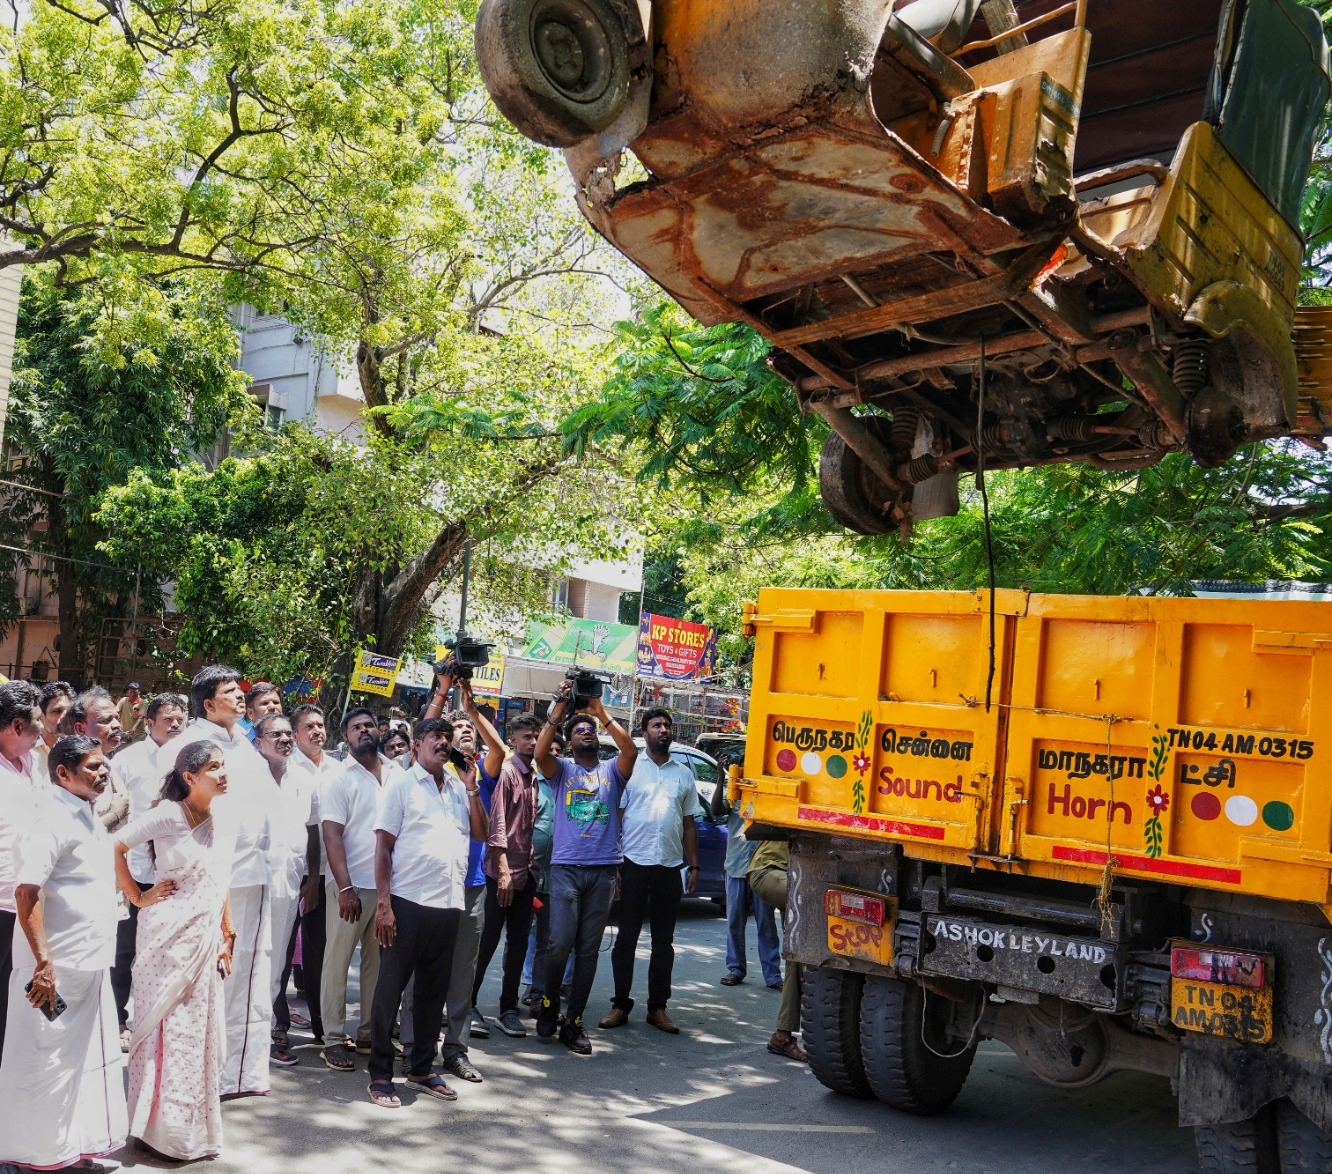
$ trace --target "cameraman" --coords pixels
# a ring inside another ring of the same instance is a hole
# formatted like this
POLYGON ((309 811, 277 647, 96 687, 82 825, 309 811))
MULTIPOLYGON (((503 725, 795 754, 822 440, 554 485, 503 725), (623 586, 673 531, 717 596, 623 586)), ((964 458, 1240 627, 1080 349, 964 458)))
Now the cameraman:
POLYGON ((536 745, 534 761, 542 776, 550 781, 554 811, 552 862, 550 884, 550 941, 546 961, 544 994, 536 1022, 538 1036, 549 1039, 558 1030, 560 1042, 579 1055, 593 1051, 581 1020, 595 977, 599 951, 615 889, 617 869, 623 859, 620 840, 620 802, 638 755, 632 738, 607 712, 599 695, 589 700, 585 709, 570 716, 565 730, 572 758, 556 758, 551 748, 558 725, 569 711, 573 681, 563 682, 536 745), (562 976, 570 950, 575 952, 574 974, 563 1028, 558 1025, 562 976), (602 763, 599 758, 598 720, 604 725, 618 749, 617 757, 602 763))

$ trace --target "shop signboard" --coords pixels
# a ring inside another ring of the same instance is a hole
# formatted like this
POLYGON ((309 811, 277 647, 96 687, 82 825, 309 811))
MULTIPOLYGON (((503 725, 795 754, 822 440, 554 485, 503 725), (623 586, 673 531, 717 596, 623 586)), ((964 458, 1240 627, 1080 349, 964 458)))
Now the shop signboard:
POLYGON ((635 671, 637 632, 633 626, 581 618, 567 618, 548 623, 537 621, 530 623, 526 643, 520 654, 527 659, 557 665, 582 667, 604 672, 631 674, 635 671))
POLYGON ((715 670, 716 633, 709 625, 642 612, 640 623, 637 660, 639 677, 675 680, 705 680, 711 678, 715 670))

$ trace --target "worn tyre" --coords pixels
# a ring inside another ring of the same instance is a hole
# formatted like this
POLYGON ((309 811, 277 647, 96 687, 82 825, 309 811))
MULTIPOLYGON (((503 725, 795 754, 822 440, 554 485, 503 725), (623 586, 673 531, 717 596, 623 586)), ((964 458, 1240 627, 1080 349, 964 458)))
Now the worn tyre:
POLYGON ((526 137, 548 146, 569 147, 611 125, 627 104, 631 72, 629 36, 625 24, 628 7, 605 0, 482 0, 475 25, 475 44, 479 71, 496 106, 526 137))
POLYGON ((934 1115, 947 1109, 958 1096, 966 1080, 976 1052, 974 1041, 959 1050, 959 1045, 944 1036, 939 1013, 950 1011, 950 1005, 941 998, 927 999, 921 987, 892 978, 869 975, 865 981, 860 1014, 861 1049, 867 1079, 875 1096, 886 1104, 903 1111, 921 1115, 934 1115), (924 1037, 931 1036, 929 1047, 924 1037))
POLYGON ((1280 1174, 1273 1108, 1267 1105, 1254 1117, 1241 1122, 1194 1126, 1195 1142, 1201 1174, 1280 1174))
POLYGON ((801 1007, 802 1039, 811 1070, 825 1087, 845 1095, 866 1099, 874 1095, 867 1081, 862 1059, 859 1027, 863 976, 857 973, 830 968, 809 968, 804 970, 801 1007))
POLYGON ((890 497, 890 491, 865 466, 861 459, 838 432, 830 432, 822 447, 819 463, 819 484, 822 500, 835 522, 855 532, 868 535, 881 535, 895 532, 897 526, 875 503, 875 499, 882 501, 890 497))
POLYGON ((1325 1174, 1332 1169, 1332 1135, 1320 1129, 1287 1100, 1276 1106, 1276 1132, 1281 1174, 1325 1174))

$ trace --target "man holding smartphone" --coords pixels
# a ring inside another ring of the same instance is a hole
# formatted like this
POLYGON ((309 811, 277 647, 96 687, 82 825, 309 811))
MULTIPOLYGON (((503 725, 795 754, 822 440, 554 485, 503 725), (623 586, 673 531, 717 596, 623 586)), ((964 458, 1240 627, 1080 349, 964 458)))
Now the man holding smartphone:
POLYGON ((10 1009, 0 1082, 0 1163, 52 1169, 72 1166, 86 1157, 108 1153, 124 1145, 128 1128, 123 1069, 126 1063, 118 1041, 116 1012, 109 975, 116 949, 116 891, 111 841, 93 807, 109 784, 109 765, 97 741, 83 734, 59 738, 49 753, 50 790, 41 797, 35 821, 19 842, 15 898, 19 931, 14 942, 14 967, 8 993, 10 1009))
POLYGON ((593 1051, 581 1020, 594 981, 600 947, 614 894, 616 873, 622 860, 620 814, 622 794, 638 756, 632 737, 607 712, 599 696, 569 718, 565 730, 572 758, 557 758, 551 751, 557 727, 570 708, 571 681, 564 681, 537 742, 534 760, 541 775, 551 781, 554 811, 553 844, 550 890, 550 941, 546 958, 545 991, 536 1022, 538 1036, 547 1039, 559 1032, 559 1041, 578 1055, 593 1051), (559 1022, 561 981, 570 951, 575 953, 574 972, 563 1027, 559 1022), (599 757, 598 721, 604 726, 616 745, 618 756, 603 763, 599 757))

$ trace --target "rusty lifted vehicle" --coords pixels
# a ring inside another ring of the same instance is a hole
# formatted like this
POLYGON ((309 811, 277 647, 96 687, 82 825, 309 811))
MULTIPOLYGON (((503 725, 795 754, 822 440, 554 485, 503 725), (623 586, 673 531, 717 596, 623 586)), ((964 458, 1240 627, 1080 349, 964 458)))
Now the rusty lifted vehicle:
POLYGON ((1245 440, 1296 435, 1317 446, 1332 427, 1332 389, 1318 380, 1332 336, 1314 314, 1294 330, 1302 249, 1297 212, 1329 86, 1327 50, 1316 14, 1290 0, 662 0, 482 0, 476 30, 479 69, 497 105, 530 139, 565 148, 584 216, 701 322, 744 321, 773 342, 772 364, 832 428, 819 462, 822 496, 835 519, 859 533, 887 533, 956 510, 960 472, 1084 460, 1109 470, 1143 467, 1178 449, 1209 467, 1225 462, 1245 440), (1305 343, 1303 372, 1292 334, 1305 343))

